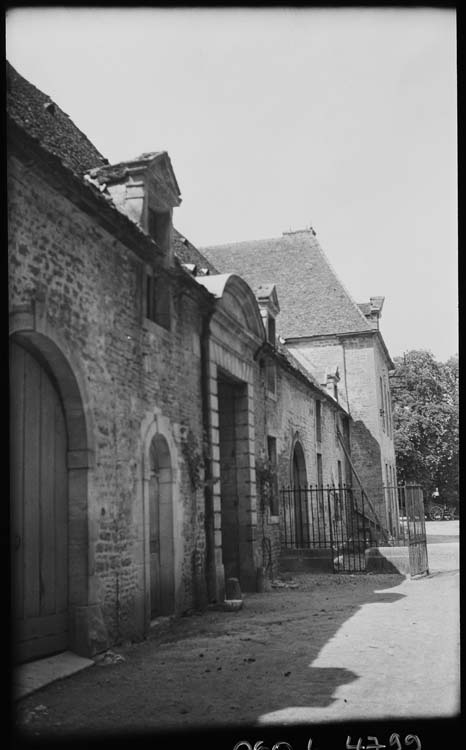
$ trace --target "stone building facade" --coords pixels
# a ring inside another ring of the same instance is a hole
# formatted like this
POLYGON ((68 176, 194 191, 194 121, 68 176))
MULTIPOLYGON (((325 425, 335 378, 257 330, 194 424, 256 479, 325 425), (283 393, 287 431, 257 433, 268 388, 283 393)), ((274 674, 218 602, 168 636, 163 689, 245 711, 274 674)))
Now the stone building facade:
POLYGON ((239 273, 252 285, 276 285, 281 310, 276 329, 286 344, 286 348, 317 381, 345 410, 352 420, 351 437, 351 470, 346 479, 361 488, 370 500, 383 527, 394 531, 398 522, 398 511, 394 493, 387 489, 396 485, 396 470, 389 376, 394 367, 379 327, 384 297, 372 297, 369 303, 356 304, 342 284, 319 244, 314 229, 287 232, 277 238, 202 248, 203 254, 221 270, 239 273))
POLYGON ((224 601, 226 577, 237 577, 244 591, 256 590, 261 573, 271 577, 278 574, 283 530, 279 490, 286 485, 336 483, 347 478, 347 456, 338 437, 337 425, 349 436, 354 424, 345 408, 277 338, 281 302, 273 285, 250 286, 241 274, 218 272, 215 265, 173 228, 173 214, 180 202, 180 190, 167 153, 155 152, 111 166, 57 105, 8 66, 8 160, 11 466, 11 524, 16 658, 21 662, 67 649, 91 656, 120 641, 145 637, 153 619, 224 601), (262 482, 264 465, 272 469, 267 493, 262 482))

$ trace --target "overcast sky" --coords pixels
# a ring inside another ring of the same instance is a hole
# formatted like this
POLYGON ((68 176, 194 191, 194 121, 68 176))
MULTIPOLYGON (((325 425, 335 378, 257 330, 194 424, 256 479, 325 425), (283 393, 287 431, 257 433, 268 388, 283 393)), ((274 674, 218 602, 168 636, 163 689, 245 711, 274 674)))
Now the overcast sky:
POLYGON ((111 163, 128 159, 146 151, 168 150, 182 193, 183 203, 175 212, 175 225, 198 247, 226 242, 274 237, 287 230, 313 226, 325 253, 355 302, 368 301, 370 296, 386 296, 380 328, 393 358, 412 348, 428 348, 442 361, 457 352, 457 175, 456 124, 456 19, 454 10, 427 9, 172 9, 34 9, 14 9, 7 15, 7 57, 18 72, 54 99, 111 163))

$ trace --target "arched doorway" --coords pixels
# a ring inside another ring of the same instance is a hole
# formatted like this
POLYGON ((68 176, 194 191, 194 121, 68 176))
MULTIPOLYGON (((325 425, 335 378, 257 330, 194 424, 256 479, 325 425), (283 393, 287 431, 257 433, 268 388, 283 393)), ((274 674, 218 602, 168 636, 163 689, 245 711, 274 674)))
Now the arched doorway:
POLYGON ((306 489, 307 479, 304 452, 300 441, 295 441, 292 457, 291 478, 292 482, 294 505, 294 519, 295 539, 297 547, 304 547, 309 545, 309 518, 306 489))
POLYGON ((150 566, 150 615, 152 619, 158 616, 173 614, 175 606, 174 577, 173 501, 173 483, 170 453, 166 439, 162 435, 158 434, 152 438, 149 451, 149 544, 150 566))
POLYGON ((68 485, 67 462, 68 440, 65 414, 61 397, 52 372, 38 353, 29 351, 13 339, 10 351, 10 400, 11 524, 15 635, 15 661, 24 661, 64 650, 68 647, 68 485))

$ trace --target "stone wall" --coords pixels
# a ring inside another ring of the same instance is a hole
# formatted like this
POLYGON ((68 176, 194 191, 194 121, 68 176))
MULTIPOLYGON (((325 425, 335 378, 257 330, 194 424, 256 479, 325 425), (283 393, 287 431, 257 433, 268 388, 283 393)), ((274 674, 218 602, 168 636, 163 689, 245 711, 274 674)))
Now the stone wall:
MULTIPOLYGON (((322 455, 322 479, 324 485, 338 484, 338 461, 341 462, 343 482, 345 478, 345 455, 337 438, 336 421, 339 417, 338 410, 325 396, 320 399, 322 426, 320 443, 316 438, 316 391, 302 380, 277 362, 276 395, 271 395, 267 392, 264 366, 256 373, 255 394, 256 456, 267 456, 267 436, 275 437, 277 450, 277 487, 279 495, 281 489, 291 486, 292 461, 294 445, 298 439, 304 451, 307 484, 318 484, 317 453, 322 455)), ((276 576, 279 566, 282 526, 281 514, 273 516, 269 501, 261 497, 258 486, 258 537, 264 548, 264 565, 276 576)))
POLYGON ((23 170, 20 163, 11 157, 9 181, 10 310, 12 314, 41 305, 47 326, 79 365, 82 400, 92 423, 94 460, 88 476, 88 568, 90 599, 101 605, 110 640, 141 636, 147 625, 144 501, 144 442, 153 423, 163 424, 171 447, 175 511, 175 586, 176 611, 180 611, 194 604, 193 567, 202 559, 205 541, 202 521, 204 493, 191 485, 182 447, 182 436, 188 428, 202 447, 201 379, 199 338, 201 323, 197 302, 180 290, 172 290, 172 327, 168 332, 144 317, 144 264, 140 259, 31 170, 23 170))
MULTIPOLYGON (((381 398, 380 391, 380 377, 386 386, 389 398, 388 366, 386 357, 375 332, 362 336, 328 337, 324 339, 294 343, 289 347, 295 356, 318 377, 324 373, 326 368, 338 366, 340 377, 338 387, 339 401, 352 416, 353 426, 350 444, 353 464, 364 488, 372 501, 382 522, 388 526, 389 522, 387 499, 382 488, 387 482, 396 481, 396 469, 393 433, 386 423, 385 428, 380 410, 386 407, 381 398)), ((393 516, 397 509, 389 509, 393 516)))

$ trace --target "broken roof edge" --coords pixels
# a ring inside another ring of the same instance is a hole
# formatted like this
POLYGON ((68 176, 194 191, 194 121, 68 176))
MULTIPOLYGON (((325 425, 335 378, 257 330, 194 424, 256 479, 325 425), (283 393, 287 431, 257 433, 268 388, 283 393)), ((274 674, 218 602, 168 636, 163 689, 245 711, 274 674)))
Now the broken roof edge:
POLYGON ((136 158, 111 164, 97 166, 87 171, 91 178, 110 184, 122 181, 133 172, 141 171, 150 167, 150 165, 162 159, 166 162, 179 202, 181 203, 181 192, 168 151, 164 150, 163 151, 147 152, 136 158))
MULTIPOLYGON (((37 137, 32 135, 18 124, 15 119, 8 116, 7 123, 12 139, 22 139, 24 149, 31 149, 38 154, 48 168, 60 172, 62 180, 66 179, 74 190, 84 196, 95 206, 93 212, 108 232, 124 243, 134 252, 145 260, 154 260, 154 257, 149 258, 150 253, 162 257, 163 253, 153 239, 134 222, 116 208, 112 200, 107 197, 94 185, 65 164, 59 156, 45 148, 37 137), (124 234, 123 240, 109 226, 109 212, 111 218, 117 225, 113 229, 121 228, 124 234)), ((85 212, 89 213, 87 203, 79 199, 79 205, 85 212)))

